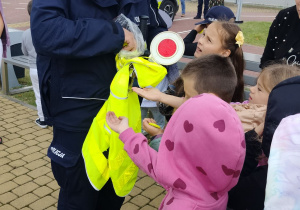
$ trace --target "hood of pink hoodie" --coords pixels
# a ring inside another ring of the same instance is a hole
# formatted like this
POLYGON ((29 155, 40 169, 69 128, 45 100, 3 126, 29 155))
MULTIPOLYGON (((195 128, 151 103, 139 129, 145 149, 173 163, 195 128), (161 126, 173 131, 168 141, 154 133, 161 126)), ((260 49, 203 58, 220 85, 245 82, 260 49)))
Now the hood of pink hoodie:
POLYGON ((203 201, 208 204, 214 204, 225 195, 227 198, 227 192, 236 185, 242 168, 245 156, 245 144, 243 128, 237 114, 231 106, 219 98, 211 94, 201 94, 185 102, 173 115, 166 128, 159 148, 158 157, 158 170, 161 183, 165 183, 167 188, 173 188, 173 192, 184 195, 199 201, 203 201))

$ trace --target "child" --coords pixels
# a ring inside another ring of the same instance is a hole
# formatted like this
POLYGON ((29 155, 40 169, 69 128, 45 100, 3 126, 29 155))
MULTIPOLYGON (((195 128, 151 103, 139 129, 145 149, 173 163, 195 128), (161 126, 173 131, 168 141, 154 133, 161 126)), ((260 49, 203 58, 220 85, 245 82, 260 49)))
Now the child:
MULTIPOLYGON (((257 141, 257 134, 253 135, 253 139, 246 136, 246 148, 247 148, 245 161, 242 172, 237 185, 229 192, 228 207, 231 209, 269 209, 264 204, 266 188, 267 174, 269 173, 268 169, 268 165, 263 165, 257 166, 258 161, 257 157, 263 154, 267 157, 269 157, 271 144, 273 144, 272 140, 274 139, 274 132, 282 119, 290 115, 300 113, 300 100, 299 96, 300 84, 300 76, 296 76, 285 80, 276 85, 272 90, 268 98, 268 105, 265 121, 265 125, 263 133, 262 143, 257 141)), ((274 177, 277 181, 281 178, 285 178, 285 182, 291 182, 285 175, 278 173, 278 177, 274 177)), ((283 195, 289 195, 281 192, 276 189, 271 192, 274 194, 285 196, 283 195)), ((287 68, 293 68, 297 71, 297 67, 287 66, 287 68)), ((293 127, 286 127, 285 130, 291 130, 293 127)), ((291 160, 298 162, 293 156, 291 160)), ((282 209, 290 209, 285 205, 286 208, 279 208, 282 209)), ((282 141, 286 141, 288 139, 283 138, 282 141)), ((272 209, 278 209, 276 205, 272 209)), ((283 160, 283 155, 279 160, 283 160)), ((290 199, 288 202, 293 203, 290 199)), ((289 163, 285 163, 286 167, 289 163)), ((297 126, 295 123, 293 126, 297 126)))
MULTIPOLYGON (((30 70, 30 76, 36 100, 35 102, 36 102, 37 107, 38 117, 35 121, 36 124, 42 128, 46 128, 47 126, 44 121, 44 117, 42 109, 40 95, 39 82, 36 64, 36 59, 37 55, 34 47, 32 41, 31 32, 30 28, 23 32, 22 39, 22 51, 24 55, 29 56, 30 70)), ((31 15, 32 1, 29 1, 27 6, 28 14, 31 15)))
POLYGON ((243 164, 245 152, 244 136, 240 122, 235 112, 228 103, 232 97, 237 80, 234 68, 229 59, 218 55, 208 55, 194 60, 187 65, 183 71, 182 75, 185 93, 185 103, 174 113, 167 126, 162 138, 162 145, 158 153, 150 148, 146 138, 141 134, 135 133, 128 125, 128 119, 124 117, 117 118, 112 111, 107 114, 106 120, 111 129, 120 134, 119 138, 125 143, 124 148, 137 166, 163 186, 168 192, 161 204, 159 209, 185 210, 192 209, 226 209, 227 199, 227 193, 237 182, 243 164))
MULTIPOLYGON (((195 52, 195 57, 198 58, 204 55, 213 54, 217 54, 226 57, 230 58, 234 66, 236 73, 238 81, 234 94, 231 101, 236 102, 243 102, 244 87, 243 74, 244 69, 244 65, 243 52, 241 46, 243 43, 243 37, 242 33, 237 25, 232 23, 226 22, 220 22, 216 21, 216 22, 211 23, 203 33, 198 42, 197 50, 195 52)), ((182 99, 180 98, 171 96, 160 92, 154 88, 143 88, 145 89, 134 88, 133 90, 141 96, 149 100, 162 102, 176 108, 182 104, 182 99)), ((178 95, 183 94, 181 93, 177 93, 178 95)))
MULTIPOLYGON (((197 49, 195 52, 195 56, 196 58, 200 57, 204 55, 213 54, 217 54, 226 57, 230 58, 234 66, 236 73, 238 81, 237 85, 235 89, 234 94, 231 101, 236 102, 242 102, 244 93, 244 82, 243 78, 244 64, 243 52, 241 46, 243 43, 243 36, 240 28, 235 24, 227 22, 221 22, 215 21, 210 24, 199 39, 197 49)), ((167 94, 162 93, 154 88, 147 88, 141 89, 137 88, 133 88, 133 92, 134 91, 141 96, 150 100, 159 102, 159 107, 161 112, 168 115, 169 118, 173 111, 170 107, 178 108, 183 102, 181 97, 184 96, 184 92, 180 90, 182 90, 182 82, 180 77, 176 82, 176 91, 175 95, 180 97, 177 97, 167 94)), ((161 129, 155 128, 150 125, 149 126, 149 122, 156 123, 153 119, 146 118, 143 122, 143 129, 152 136, 162 134, 163 130, 161 129)), ((157 139, 155 141, 151 141, 151 146, 155 142, 161 140, 157 139)), ((156 142, 154 147, 154 148, 158 148, 156 142)))
POLYGON ((237 112, 242 123, 245 132, 255 129, 255 131, 259 136, 262 134, 267 103, 268 103, 269 94, 276 85, 282 81, 287 79, 293 77, 300 75, 300 70, 295 66, 291 66, 283 64, 274 64, 265 68, 264 68, 258 77, 256 86, 250 87, 250 93, 249 100, 242 103, 244 104, 232 104, 233 107, 237 112))

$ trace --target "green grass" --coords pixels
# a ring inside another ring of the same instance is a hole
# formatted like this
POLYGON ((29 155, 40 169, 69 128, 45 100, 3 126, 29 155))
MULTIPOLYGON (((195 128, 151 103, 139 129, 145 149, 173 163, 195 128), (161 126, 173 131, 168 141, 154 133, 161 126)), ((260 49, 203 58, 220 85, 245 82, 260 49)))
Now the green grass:
MULTIPOLYGON (((239 25, 241 28, 244 34, 245 38, 245 43, 256 46, 264 47, 265 45, 271 23, 272 22, 243 22, 245 23, 239 25)), ((12 95, 12 97, 16 98, 26 103, 31 105, 36 106, 34 93, 33 91, 29 91, 23 93, 12 95)), ((18 79, 19 83, 23 86, 30 86, 31 82, 28 69, 26 69, 25 73, 25 77, 23 78, 18 79)))
MULTIPOLYGON (((36 106, 35 100, 35 96, 33 91, 28 91, 21 93, 12 95, 12 97, 24 102, 33 106, 36 106)), ((21 86, 22 87, 26 86, 30 86, 32 85, 29 73, 29 69, 25 69, 25 77, 23 78, 19 78, 18 81, 21 86)))
POLYGON ((245 39, 245 43, 251 45, 263 47, 265 47, 266 41, 268 35, 269 29, 271 25, 271 22, 252 22, 248 21, 250 22, 245 22, 239 25, 243 32, 245 39))
POLYGON ((35 100, 35 96, 33 91, 29 91, 25 92, 17 94, 12 95, 12 97, 13 97, 30 105, 35 106, 36 106, 35 100))

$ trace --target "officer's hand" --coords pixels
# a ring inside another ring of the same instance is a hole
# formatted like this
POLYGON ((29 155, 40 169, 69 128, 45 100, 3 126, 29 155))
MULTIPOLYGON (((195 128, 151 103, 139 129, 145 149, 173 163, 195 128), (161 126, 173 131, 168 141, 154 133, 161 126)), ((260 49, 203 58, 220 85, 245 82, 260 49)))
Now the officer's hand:
POLYGON ((163 132, 163 130, 159 128, 154 127, 151 125, 148 124, 151 123, 155 123, 156 125, 156 121, 154 119, 150 118, 144 118, 142 125, 143 125, 143 129, 151 136, 156 136, 154 135, 162 134, 163 132))
POLYGON ((123 28, 124 32, 125 39, 124 40, 123 50, 132 51, 136 50, 137 45, 133 33, 123 28))
POLYGON ((129 120, 125 117, 120 116, 118 119, 114 112, 108 112, 106 116, 106 121, 110 128, 114 131, 120 134, 121 133, 127 129, 129 128, 128 121, 129 120))

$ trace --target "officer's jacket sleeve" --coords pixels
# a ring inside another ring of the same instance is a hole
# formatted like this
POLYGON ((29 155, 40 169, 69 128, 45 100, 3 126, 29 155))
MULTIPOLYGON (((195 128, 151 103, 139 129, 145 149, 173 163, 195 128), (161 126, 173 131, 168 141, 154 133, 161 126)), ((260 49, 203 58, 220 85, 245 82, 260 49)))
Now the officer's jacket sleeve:
POLYGON ((42 55, 51 56, 63 56, 71 58, 83 58, 110 53, 116 53, 120 51, 124 42, 124 33, 121 25, 110 20, 106 20, 109 8, 105 9, 91 5, 85 5, 89 3, 78 3, 68 0, 34 0, 31 15, 31 26, 33 42, 37 52, 42 55), (78 4, 76 7, 76 11, 74 11, 74 4, 78 4), (101 15, 103 9, 106 13, 105 15, 101 15), (84 11, 82 11, 81 6, 84 6, 84 11), (79 16, 89 17, 87 18, 83 18, 79 16))

